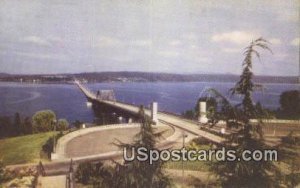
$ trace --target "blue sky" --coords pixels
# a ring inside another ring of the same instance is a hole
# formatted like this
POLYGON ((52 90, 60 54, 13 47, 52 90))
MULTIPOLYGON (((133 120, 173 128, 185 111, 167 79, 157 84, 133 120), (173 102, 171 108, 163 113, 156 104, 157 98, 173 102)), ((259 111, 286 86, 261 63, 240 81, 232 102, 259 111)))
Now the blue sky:
POLYGON ((300 0, 213 0, 209 1, 203 0, 67 0, 21 0, 0 0, 0 72, 33 74, 40 73, 62 73, 108 71, 135 71, 185 73, 225 73, 240 74, 243 50, 253 39, 262 36, 270 41, 273 54, 266 51, 261 51, 261 61, 255 59, 254 70, 255 74, 272 75, 298 75, 299 69, 299 18, 300 0))

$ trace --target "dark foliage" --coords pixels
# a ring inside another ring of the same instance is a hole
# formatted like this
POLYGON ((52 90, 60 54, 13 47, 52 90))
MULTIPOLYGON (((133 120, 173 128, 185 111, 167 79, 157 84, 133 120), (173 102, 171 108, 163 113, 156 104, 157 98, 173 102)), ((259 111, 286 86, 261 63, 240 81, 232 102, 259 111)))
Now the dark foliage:
POLYGON ((196 119, 197 115, 195 111, 193 110, 187 110, 181 113, 183 114, 180 115, 183 115, 181 116, 187 119, 193 119, 191 120, 196 119))
MULTIPOLYGON (((86 163, 80 164, 76 172, 76 178, 77 182, 87 185, 93 185, 93 187, 97 187, 124 188, 131 187, 135 188, 170 187, 170 180, 163 172, 163 163, 160 161, 154 162, 151 165, 148 160, 143 162, 135 160, 131 162, 126 162, 123 164, 113 161, 115 165, 112 167, 105 166, 101 163, 86 163)), ((155 144, 158 138, 161 136, 162 132, 154 133, 154 131, 151 124, 151 120, 145 115, 143 108, 141 108, 139 117, 139 121, 141 125, 140 132, 135 136, 135 140, 132 144, 128 144, 118 141, 117 145, 121 148, 125 147, 129 150, 133 147, 144 147, 148 149, 148 151, 155 148, 155 144)))
POLYGON ((32 133, 32 125, 31 120, 28 116, 24 119, 23 120, 19 113, 16 113, 14 117, 14 118, 7 116, 0 116, 0 138, 10 137, 15 136, 30 134, 32 133))
MULTIPOLYGON (((222 74, 181 74, 161 73, 139 72, 121 72, 95 72, 74 74, 46 75, 18 75, 0 74, 0 81, 12 81, 19 82, 21 78, 25 82, 33 82, 34 79, 39 82, 48 83, 71 83, 74 77, 81 80, 87 80, 90 82, 100 82, 117 81, 121 81, 125 78, 127 80, 138 82, 154 82, 158 81, 177 82, 212 81, 231 82, 237 80, 238 76, 234 75, 222 74)), ((285 76, 280 77, 268 76, 259 76, 255 78, 256 81, 270 83, 297 83, 297 76, 285 76)))
POLYGON ((0 138, 9 137, 9 136, 13 136, 15 131, 13 129, 11 118, 7 116, 1 116, 0 119, 0 138))
POLYGON ((75 174, 76 182, 80 183, 84 185, 91 185, 95 188, 110 188, 113 183, 113 168, 108 166, 105 166, 103 163, 99 162, 94 163, 88 162, 84 162, 86 163, 81 163, 78 167, 75 174))
POLYGON ((6 170, 4 165, 2 161, 0 159, 0 186, 1 188, 1 184, 6 182, 12 179, 12 177, 10 173, 6 170))
POLYGON ((57 134, 54 136, 48 139, 44 145, 42 147, 42 151, 46 154, 49 159, 51 158, 51 153, 53 152, 54 144, 54 138, 57 142, 57 140, 64 135, 63 134, 61 131, 59 134, 57 134))
MULTIPOLYGON (((116 177, 113 187, 125 187, 123 188, 132 187, 140 188, 169 187, 170 185, 170 180, 163 172, 163 161, 157 161, 150 165, 149 159, 146 161, 142 161, 134 160, 130 162, 123 164, 116 163, 116 169, 114 177, 116 177)), ((151 120, 146 115, 142 106, 139 115, 139 121, 141 125, 140 132, 135 136, 135 140, 132 144, 118 143, 117 145, 122 148, 126 147, 129 151, 133 147, 137 148, 139 147, 143 147, 147 148, 148 152, 152 149, 155 149, 155 144, 157 140, 162 134, 162 132, 154 133, 154 130, 151 124, 151 120)))
POLYGON ((78 129, 80 128, 80 126, 84 123, 78 120, 75 120, 77 121, 73 122, 73 126, 78 129))
POLYGON ((278 116, 279 118, 296 119, 300 119, 300 91, 296 90, 290 90, 292 91, 287 91, 283 92, 280 96, 280 104, 281 106, 279 110, 278 111, 278 116))
POLYGON ((284 144, 295 145, 299 145, 300 147, 300 136, 294 136, 293 131, 292 131, 286 136, 282 137, 282 143, 284 144))
POLYGON ((42 132, 46 132, 54 130, 55 120, 56 122, 56 117, 55 113, 51 110, 42 110, 37 112, 32 116, 33 132, 36 133, 42 132))
MULTIPOLYGON (((243 64, 243 71, 239 80, 231 91, 233 95, 237 94, 243 97, 242 103, 236 106, 231 106, 228 102, 226 103, 227 107, 224 108, 222 117, 226 122, 228 127, 235 127, 239 130, 231 136, 225 144, 227 149, 232 149, 236 151, 236 156, 242 159, 242 152, 246 150, 263 150, 269 148, 264 144, 262 128, 262 123, 252 124, 249 120, 253 118, 259 119, 257 109, 254 105, 252 99, 252 93, 257 86, 253 83, 252 60, 253 55, 255 55, 259 58, 260 56, 256 48, 260 48, 270 50, 267 45, 267 41, 261 38, 260 38, 252 42, 245 50, 245 58, 243 64)), ((222 187, 266 187, 278 187, 281 180, 281 173, 277 166, 276 167, 272 161, 242 161, 219 161, 214 163, 212 169, 219 177, 219 182, 222 187)), ((217 115, 216 119, 220 119, 217 115)))
POLYGON ((217 107, 217 103, 215 99, 216 98, 210 97, 202 97, 198 99, 196 104, 193 110, 188 110, 182 113, 182 116, 185 118, 190 119, 197 120, 199 113, 199 102, 202 101, 206 101, 208 116, 209 118, 212 115, 217 107))

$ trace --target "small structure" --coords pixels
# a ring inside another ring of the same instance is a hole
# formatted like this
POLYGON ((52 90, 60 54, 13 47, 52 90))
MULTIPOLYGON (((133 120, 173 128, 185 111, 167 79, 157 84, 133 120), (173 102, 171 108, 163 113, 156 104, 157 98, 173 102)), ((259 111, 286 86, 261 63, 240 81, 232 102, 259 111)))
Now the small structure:
POLYGON ((115 103, 116 99, 116 98, 113 90, 99 90, 96 95, 97 99, 110 101, 114 101, 115 103))
POLYGON ((57 153, 53 152, 52 152, 50 157, 52 162, 52 160, 55 160, 59 158, 59 157, 57 153))
POLYGON ((203 124, 208 122, 208 120, 206 110, 206 101, 199 101, 199 113, 198 120, 200 123, 204 123, 203 124))
POLYGON ((225 127, 221 128, 221 132, 220 130, 221 134, 225 135, 223 134, 226 134, 226 129, 224 128, 225 127))
POLYGON ((158 109, 158 103, 156 102, 152 102, 151 105, 151 118, 152 120, 155 124, 158 123, 157 113, 158 109))
POLYGON ((92 107, 93 103, 92 105, 92 102, 86 102, 87 107, 92 107))
POLYGON ((123 123, 123 118, 124 117, 120 116, 118 118, 119 123, 123 123))

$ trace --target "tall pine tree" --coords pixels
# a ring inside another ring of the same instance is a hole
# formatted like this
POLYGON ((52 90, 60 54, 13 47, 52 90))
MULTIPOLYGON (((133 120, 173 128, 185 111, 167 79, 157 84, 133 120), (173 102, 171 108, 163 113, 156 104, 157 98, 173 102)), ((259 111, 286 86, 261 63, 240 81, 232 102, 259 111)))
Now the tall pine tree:
MULTIPOLYGON (((230 117, 226 118, 227 125, 231 127, 238 127, 238 131, 232 135, 226 144, 226 148, 235 150, 237 158, 242 158, 242 152, 246 150, 254 151, 255 150, 263 150, 268 148, 264 142, 262 128, 262 122, 254 124, 249 121, 253 118, 258 119, 258 115, 252 100, 252 93, 256 86, 253 82, 253 74, 252 70, 253 66, 253 56, 260 58, 260 54, 256 49, 260 48, 271 51, 266 40, 262 38, 258 38, 257 40, 251 42, 249 46, 245 48, 243 65, 243 70, 239 80, 233 89, 231 89, 233 95, 237 94, 243 97, 242 103, 236 106, 232 106, 231 110, 230 117)), ((237 160, 233 161, 221 161, 215 162, 211 169, 218 175, 220 184, 223 187, 242 187, 246 188, 259 187, 278 187, 280 183, 279 182, 281 175, 280 171, 272 161, 261 161, 257 162, 252 160, 250 161, 237 160)))
MULTIPOLYGON (((117 163, 116 167, 116 171, 114 175, 114 185, 111 187, 123 187, 125 188, 129 187, 142 188, 154 188, 158 187, 162 188, 170 186, 170 181, 168 177, 164 174, 163 169, 163 165, 162 161, 157 161, 150 165, 149 159, 146 161, 142 161, 134 160, 131 162, 127 162, 124 164, 119 164, 117 163)), ((152 122, 149 117, 145 113, 142 106, 139 113, 139 122, 141 126, 139 133, 135 136, 135 140, 132 144, 128 144, 120 143, 117 145, 121 148, 127 148, 130 152, 132 147, 137 148, 142 147, 147 148, 148 154, 149 156, 149 150, 154 149, 158 138, 162 135, 162 132, 155 132, 152 126, 152 122)))

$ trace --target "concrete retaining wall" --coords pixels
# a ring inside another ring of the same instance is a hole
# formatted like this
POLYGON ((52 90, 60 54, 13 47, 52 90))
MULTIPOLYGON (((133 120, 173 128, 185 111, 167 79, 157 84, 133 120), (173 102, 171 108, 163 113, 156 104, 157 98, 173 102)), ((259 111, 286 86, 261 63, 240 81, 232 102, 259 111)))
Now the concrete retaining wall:
POLYGON ((57 141, 55 157, 53 160, 57 160, 65 158, 65 148, 67 143, 71 140, 79 136, 80 136, 93 132, 108 130, 114 129, 131 128, 137 127, 140 125, 136 123, 132 123, 130 124, 116 124, 106 125, 94 127, 87 128, 81 129, 78 130, 67 134, 62 137, 57 141))

